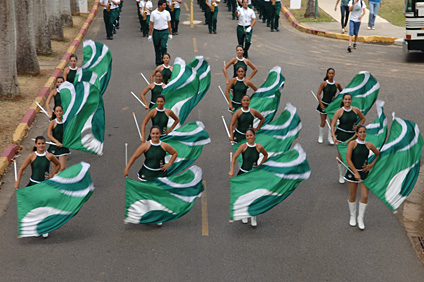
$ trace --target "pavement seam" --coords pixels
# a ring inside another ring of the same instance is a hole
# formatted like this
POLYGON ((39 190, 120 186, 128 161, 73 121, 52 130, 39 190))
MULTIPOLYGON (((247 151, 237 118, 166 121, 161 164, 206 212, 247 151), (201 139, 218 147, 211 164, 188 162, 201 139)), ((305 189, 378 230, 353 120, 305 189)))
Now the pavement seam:
MULTIPOLYGON (((331 32, 323 31, 305 26, 299 23, 295 17, 291 13, 287 7, 282 3, 281 4, 282 10, 284 15, 294 28, 298 29, 300 31, 311 34, 335 39, 344 40, 348 40, 350 35, 331 32)), ((379 43, 394 44, 398 37, 375 36, 358 36, 358 41, 360 42, 375 43, 379 43)))
POLYGON ((64 56, 61 59, 53 72, 31 105, 18 125, 13 135, 13 143, 9 145, 6 149, 4 149, 0 157, 0 178, 4 175, 9 165, 18 151, 19 146, 27 133, 34 120, 36 115, 40 110, 35 102, 37 102, 42 106, 43 106, 51 90, 54 86, 54 83, 57 77, 60 76, 63 70, 69 62, 70 55, 74 53, 82 40, 98 11, 99 1, 95 1, 92 8, 78 34, 72 42, 64 56))

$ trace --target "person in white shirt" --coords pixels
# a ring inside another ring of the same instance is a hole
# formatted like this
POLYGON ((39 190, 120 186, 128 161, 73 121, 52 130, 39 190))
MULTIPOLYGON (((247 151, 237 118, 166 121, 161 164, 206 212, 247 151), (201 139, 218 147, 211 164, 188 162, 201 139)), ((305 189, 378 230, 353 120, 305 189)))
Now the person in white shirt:
POLYGON ((150 15, 153 9, 153 5, 151 1, 150 0, 144 1, 146 0, 142 0, 140 1, 139 2, 139 12, 140 16, 141 30, 143 33, 143 37, 147 37, 149 29, 150 19, 150 15), (145 17, 145 19, 142 18, 145 17))
POLYGON ((104 7, 103 14, 103 16, 105 24, 107 39, 109 40, 113 40, 113 27, 116 19, 117 19, 119 11, 118 10, 120 2, 120 0, 100 0, 99 5, 103 7, 104 7))
POLYGON ((242 8, 238 7, 237 10, 236 15, 239 19, 237 29, 237 37, 239 45, 243 46, 244 52, 244 57, 248 59, 248 51, 250 47, 251 43, 252 35, 253 31, 252 29, 256 22, 256 16, 253 10, 248 7, 248 0, 243 0, 242 4, 242 8))
POLYGON ((352 51, 352 36, 356 36, 355 37, 353 45, 353 48, 356 49, 357 45, 357 40, 360 26, 362 17, 365 15, 365 10, 366 6, 364 1, 360 0, 350 0, 348 5, 351 13, 350 15, 349 32, 349 44, 347 49, 349 53, 350 52, 352 51))
POLYGON ((158 8, 152 12, 150 18, 149 41, 153 41, 155 52, 155 62, 157 66, 162 64, 162 57, 164 53, 167 53, 167 41, 172 39, 171 18, 170 13, 166 9, 166 4, 165 0, 158 0, 158 8))
POLYGON ((271 1, 271 9, 270 13, 272 13, 268 16, 270 16, 270 24, 271 32, 275 31, 279 32, 279 22, 281 7, 281 0, 275 0, 275 2, 271 1))
POLYGON ((180 15, 180 5, 182 2, 182 0, 168 0, 167 3, 171 17, 171 26, 173 35, 178 35, 178 27, 180 15), (172 7, 173 5, 173 9, 172 7))
POLYGON ((220 0, 205 0, 205 1, 207 8, 206 7, 207 14, 207 18, 209 33, 210 34, 214 33, 215 35, 217 32, 217 27, 218 7, 218 3, 220 3, 220 0), (213 9, 213 13, 212 11, 213 9))

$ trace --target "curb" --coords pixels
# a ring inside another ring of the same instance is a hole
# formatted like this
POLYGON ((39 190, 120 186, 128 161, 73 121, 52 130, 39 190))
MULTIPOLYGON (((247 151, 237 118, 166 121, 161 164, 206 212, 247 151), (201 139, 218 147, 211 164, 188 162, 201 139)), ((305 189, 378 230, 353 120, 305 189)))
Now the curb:
MULTIPOLYGON (((283 13, 285 17, 286 17, 293 27, 303 32, 315 35, 327 37, 335 39, 345 40, 349 40, 349 35, 337 33, 318 30, 313 28, 307 27, 299 23, 295 17, 291 13, 287 7, 282 3, 281 4, 283 13)), ((397 37, 375 36, 358 36, 358 42, 378 43, 395 44, 395 40, 397 40, 397 37)))
POLYGON ((37 102, 42 106, 43 106, 51 90, 54 86, 57 77, 60 76, 63 70, 69 62, 70 55, 74 53, 81 42, 97 13, 99 5, 99 1, 95 1, 91 10, 86 20, 65 54, 61 59, 59 63, 37 96, 34 101, 26 112, 23 118, 17 127, 13 135, 13 144, 10 144, 2 153, 0 157, 0 177, 3 176, 8 166, 12 161, 14 156, 18 149, 18 148, 34 120, 36 115, 40 110, 35 102, 37 102))

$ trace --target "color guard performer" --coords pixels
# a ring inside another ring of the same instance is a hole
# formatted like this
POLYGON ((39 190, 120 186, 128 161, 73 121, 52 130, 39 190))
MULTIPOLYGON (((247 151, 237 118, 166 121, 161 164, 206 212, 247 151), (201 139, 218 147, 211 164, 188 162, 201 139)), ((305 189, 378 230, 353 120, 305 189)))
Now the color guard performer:
POLYGON ((166 4, 165 0, 158 0, 158 8, 151 13, 150 21, 149 38, 148 36, 149 41, 153 41, 155 52, 155 60, 156 66, 162 64, 162 60, 163 54, 167 52, 167 41, 172 39, 171 17, 169 12, 166 9, 166 4))
POLYGON ((174 67, 169 64, 171 59, 169 53, 165 53, 162 58, 163 64, 160 65, 155 68, 150 77, 151 84, 152 83, 153 83, 155 75, 157 71, 161 71, 162 75, 163 81, 165 84, 168 84, 170 78, 171 78, 173 68, 174 67))
POLYGON ((226 79, 226 83, 228 86, 229 80, 227 69, 232 65, 233 65, 233 71, 234 69, 233 77, 237 77, 237 73, 236 71, 239 66, 243 66, 246 71, 248 66, 253 70, 252 74, 247 79, 251 80, 258 70, 256 66, 248 59, 244 57, 244 50, 242 45, 237 45, 236 48, 236 52, 237 56, 236 57, 231 59, 223 68, 223 72, 226 79))
POLYGON ((163 83, 163 79, 161 71, 156 71, 155 76, 155 82, 150 84, 144 89, 140 95, 141 98, 145 106, 145 109, 148 110, 154 106, 156 102, 157 97, 162 93, 163 89, 166 85, 163 83), (150 103, 147 103, 145 96, 149 90, 153 93, 151 95, 151 99, 150 103))
POLYGON ((231 111, 235 111, 242 107, 241 100, 246 94, 249 87, 256 91, 257 87, 249 80, 245 76, 245 70, 243 66, 239 66, 237 69, 237 77, 232 78, 230 82, 228 83, 225 94, 227 99, 229 102, 229 108, 231 111), (233 94, 233 98, 231 101, 229 93, 232 88, 233 94))
POLYGON ((239 19, 237 29, 237 39, 239 45, 243 46, 244 52, 244 57, 249 59, 248 52, 251 44, 252 34, 253 33, 252 29, 256 22, 256 16, 253 10, 248 7, 248 0, 243 0, 242 8, 238 7, 236 14, 239 19))

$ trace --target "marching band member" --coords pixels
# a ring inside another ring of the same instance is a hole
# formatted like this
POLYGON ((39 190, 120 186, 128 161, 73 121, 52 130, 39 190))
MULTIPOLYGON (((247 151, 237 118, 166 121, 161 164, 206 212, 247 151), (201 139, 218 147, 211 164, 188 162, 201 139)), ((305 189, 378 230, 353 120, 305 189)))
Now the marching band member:
MULTIPOLYGON (((365 122, 365 117, 361 111, 357 108, 351 106, 352 98, 351 93, 344 93, 341 108, 336 111, 333 117, 331 124, 331 131, 333 138, 333 143, 341 143, 347 141, 355 135, 355 131, 357 126, 356 123, 359 117, 360 121, 359 124, 363 125, 365 122), (337 131, 336 128, 336 124, 339 119, 339 125, 337 125, 337 131)), ((345 170, 342 164, 338 163, 339 173, 339 183, 346 183, 343 177, 345 173, 345 170)), ((342 159, 339 152, 339 159, 342 159)))
POLYGON ((257 88, 250 80, 245 77, 245 70, 243 66, 239 66, 237 69, 237 77, 232 78, 228 84, 226 90, 225 94, 229 103, 229 108, 231 111, 239 109, 242 105, 241 104, 241 100, 243 96, 245 96, 249 87, 253 89, 256 92, 257 88), (233 98, 231 101, 229 93, 232 88, 233 92, 233 98))
POLYGON ((231 59, 223 68, 223 72, 226 79, 226 83, 228 86, 229 80, 227 70, 232 64, 234 72, 233 77, 236 77, 237 75, 236 69, 240 66, 243 66, 246 71, 248 66, 253 70, 252 74, 247 79, 251 80, 258 70, 256 66, 248 59, 243 56, 244 54, 244 50, 242 45, 237 45, 236 48, 236 52, 237 56, 236 57, 231 59))
POLYGON ((248 51, 251 44, 252 37, 252 33, 253 33, 252 29, 256 22, 256 16, 253 10, 248 7, 248 0, 243 0, 242 4, 242 8, 238 7, 236 14, 239 19, 237 29, 237 39, 239 45, 243 46, 244 52, 244 56, 248 59, 248 51))
MULTIPOLYGON (((337 90, 342 91, 343 89, 339 83, 334 81, 335 71, 333 68, 328 68, 323 82, 321 83, 317 93, 317 97, 319 102, 317 110, 320 114, 321 121, 319 131, 318 143, 323 143, 324 130, 325 130, 327 115, 324 109, 333 101, 337 94, 337 90), (323 97, 321 99, 321 93, 323 93, 323 97)), ((328 141, 330 144, 334 144, 332 135, 331 134, 331 128, 328 131, 328 141)))
POLYGON ((209 33, 210 34, 214 33, 215 35, 217 32, 217 27, 218 7, 218 3, 220 3, 220 0, 205 0, 205 1, 207 8, 206 7, 207 13, 207 18, 209 33))
POLYGON ((170 12, 171 16, 171 20, 172 34, 174 35, 178 35, 178 29, 180 14, 180 5, 182 2, 182 0, 167 0, 167 2, 170 12))
POLYGON ((142 0, 140 1, 139 2, 139 12, 141 28, 140 30, 143 32, 143 37, 147 37, 148 36, 150 20, 150 15, 153 9, 153 5, 151 1, 149 0, 142 0))
POLYGON ((275 31, 279 32, 279 22, 281 7, 281 0, 272 0, 271 2, 270 19, 270 24, 271 32, 275 31))
POLYGON ((109 40, 113 40, 113 28, 119 12, 118 10, 120 2, 120 0, 100 0, 99 3, 100 6, 104 7, 103 14, 106 30, 107 39, 109 40))
MULTIPOLYGON (((246 132, 246 136, 247 142, 243 144, 242 143, 234 154, 231 163, 231 168, 229 174, 230 178, 234 176, 234 168, 236 160, 241 153, 242 155, 243 161, 239 171, 237 175, 249 172, 252 169, 257 165, 259 158, 259 153, 263 153, 263 158, 259 166, 263 164, 267 160, 268 156, 267 152, 262 145, 255 143, 255 139, 256 135, 255 130, 249 127, 246 132)), ((255 215, 251 219, 251 226, 257 226, 257 220, 255 215)), ((243 224, 248 224, 248 218, 242 219, 243 224)))
POLYGON ((242 140, 246 139, 246 130, 253 127, 254 118, 257 117, 260 121, 259 125, 254 129, 255 133, 263 124, 266 119, 255 109, 249 107, 250 103, 250 98, 247 94, 241 99, 242 107, 236 111, 232 117, 229 128, 230 134, 230 141, 237 143, 242 141, 242 140))
MULTIPOLYGON (((68 148, 63 147, 62 143, 63 141, 63 135, 64 131, 63 124, 64 124, 63 119, 63 107, 59 105, 54 107, 54 113, 48 127, 47 136, 50 140, 57 145, 50 145, 47 151, 55 156, 59 160, 60 164, 60 171, 63 171, 66 167, 67 156, 71 154, 68 148)), ((53 163, 53 169, 55 169, 55 165, 53 163)))
POLYGON ((359 229, 363 230, 365 229, 364 220, 364 216, 368 201, 369 189, 361 182, 367 178, 368 173, 376 163, 379 152, 377 148, 371 143, 365 141, 366 133, 366 128, 362 125, 358 125, 356 128, 357 139, 349 142, 346 155, 346 161, 348 164, 351 171, 348 171, 345 176, 345 179, 348 183, 350 196, 348 201, 350 213, 350 219, 349 223, 352 227, 358 225, 359 229), (356 214, 357 209, 356 205, 357 191, 358 183, 361 191, 361 199, 359 205, 359 209, 357 219, 356 214), (368 164, 368 158, 370 149, 376 156, 372 163, 368 164))
POLYGON ((171 60, 169 53, 164 53, 162 58, 163 64, 160 65, 155 68, 150 77, 150 80, 152 83, 156 72, 159 71, 161 71, 163 78, 163 82, 166 84, 168 84, 170 78, 171 78, 173 68, 174 67, 169 64, 171 60))
POLYGON ((145 109, 148 110, 154 106, 156 102, 157 97, 161 94, 164 87, 166 86, 163 82, 163 80, 161 71, 156 71, 155 76, 155 82, 150 84, 144 89, 140 95, 141 98, 145 106, 145 109), (150 103, 147 103, 145 96, 149 90, 150 90, 152 94, 150 103))
POLYGON ((158 8, 151 13, 150 21, 149 38, 148 36, 149 41, 153 41, 155 52, 155 60, 156 66, 162 64, 162 58, 164 53, 167 53, 167 41, 172 39, 171 17, 169 12, 165 10, 166 8, 166 4, 165 0, 158 0, 158 8))
MULTIPOLYGON (((156 126, 160 128, 161 132, 161 137, 172 132, 178 123, 179 119, 172 110, 164 108, 165 100, 165 96, 159 95, 156 100, 157 107, 148 112, 148 113, 143 121, 141 128, 142 137, 141 138, 141 143, 145 142, 145 136, 146 126, 150 119, 152 121, 152 126, 156 126), (174 124, 169 128, 167 128, 169 117, 174 118, 174 124)), ((146 140, 150 140, 152 136, 148 136, 150 137, 146 140)))
POLYGON ((56 106, 61 105, 61 101, 59 89, 60 85, 64 82, 64 78, 62 76, 58 76, 56 79, 56 88, 51 91, 46 101, 46 110, 51 118, 52 116, 52 112, 50 107, 50 103, 52 98, 54 99, 54 103, 53 110, 56 106))

